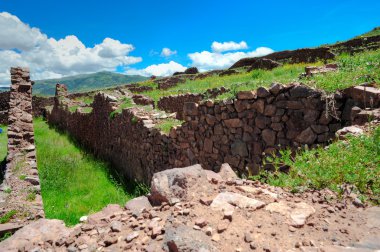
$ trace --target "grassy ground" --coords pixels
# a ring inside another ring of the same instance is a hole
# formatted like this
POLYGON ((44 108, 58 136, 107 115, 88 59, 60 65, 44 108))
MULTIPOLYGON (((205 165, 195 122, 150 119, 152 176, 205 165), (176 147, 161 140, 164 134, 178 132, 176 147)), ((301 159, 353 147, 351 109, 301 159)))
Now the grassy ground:
POLYGON ((300 74, 304 72, 305 66, 314 65, 322 65, 322 61, 314 64, 286 64, 271 71, 265 70, 255 70, 248 73, 242 73, 223 77, 213 76, 200 80, 187 81, 175 87, 165 90, 161 90, 155 89, 151 91, 144 92, 144 94, 157 101, 164 96, 179 94, 188 92, 191 93, 204 93, 207 89, 219 87, 223 86, 230 89, 230 92, 222 95, 218 99, 230 98, 234 96, 238 90, 253 90, 261 86, 268 87, 274 82, 279 82, 285 84, 296 81, 300 81, 307 85, 327 91, 331 92, 368 81, 380 82, 380 50, 372 51, 359 53, 353 56, 344 54, 338 56, 334 62, 338 63, 339 67, 339 71, 311 77, 299 80, 300 74))
POLYGON ((7 126, 3 125, 0 125, 0 127, 3 131, 0 135, 0 162, 6 158, 7 152, 7 126))
POLYGON ((156 124, 155 125, 156 128, 160 129, 163 133, 168 134, 173 126, 177 126, 182 124, 184 122, 173 118, 168 118, 165 120, 163 120, 156 124))
POLYGON ((145 191, 133 191, 133 189, 125 191, 108 172, 109 168, 107 164, 94 158, 93 156, 86 154, 69 139, 67 135, 58 133, 57 131, 49 127, 45 122, 37 118, 34 122, 37 151, 38 165, 41 183, 41 189, 46 217, 49 218, 55 218, 64 220, 66 224, 71 225, 78 223, 80 217, 98 211, 108 204, 112 203, 123 204, 136 195, 145 191))
POLYGON ((376 204, 380 204, 380 126, 376 129, 372 129, 371 135, 365 135, 358 137, 351 137, 346 141, 337 141, 333 143, 326 148, 321 147, 316 149, 300 151, 294 156, 288 151, 284 151, 281 158, 269 160, 267 162, 274 164, 277 169, 273 172, 264 171, 259 175, 250 178, 257 179, 275 186, 287 187, 293 191, 302 191, 306 189, 319 189, 328 188, 341 194, 343 191, 342 185, 351 185, 355 187, 354 192, 360 196, 362 200, 369 200, 376 204), (290 166, 290 170, 288 173, 280 172, 279 167, 284 165, 290 166))

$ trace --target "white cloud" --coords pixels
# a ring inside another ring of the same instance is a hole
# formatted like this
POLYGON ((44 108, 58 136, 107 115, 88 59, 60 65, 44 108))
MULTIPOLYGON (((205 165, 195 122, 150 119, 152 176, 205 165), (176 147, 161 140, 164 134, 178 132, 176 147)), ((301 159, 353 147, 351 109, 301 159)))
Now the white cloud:
POLYGON ((239 42, 241 43, 237 43, 232 41, 226 42, 222 42, 222 43, 214 41, 211 46, 213 52, 218 52, 233 51, 238 50, 247 49, 248 47, 247 43, 244 41, 239 42))
POLYGON ((43 34, 36 28, 32 28, 20 21, 17 17, 6 12, 0 13, 0 37, 5 39, 0 39, 0 83, 5 84, 9 83, 9 68, 12 66, 27 66, 31 68, 32 79, 38 79, 53 78, 82 73, 88 73, 102 71, 113 71, 118 66, 126 66, 143 61, 141 57, 127 56, 134 49, 133 45, 121 43, 120 41, 110 38, 105 38, 101 43, 91 47, 86 47, 75 35, 69 35, 62 39, 57 40, 53 38, 48 38, 47 35, 43 34))
POLYGON ((167 48, 163 48, 161 52, 161 56, 163 57, 167 57, 177 54, 177 51, 176 50, 172 51, 171 49, 167 48))
POLYGON ((156 64, 152 65, 140 70, 131 68, 126 70, 126 74, 136 74, 138 75, 149 76, 153 75, 158 76, 167 76, 171 75, 175 72, 181 72, 187 69, 185 67, 178 63, 173 61, 171 61, 168 63, 156 64))
POLYGON ((243 58, 248 57, 257 57, 264 56, 273 52, 275 52, 271 49, 266 47, 260 47, 255 50, 247 52, 236 52, 224 53, 204 51, 187 54, 192 61, 191 65, 197 67, 201 71, 205 71, 213 69, 221 69, 230 67, 232 65, 237 61, 243 58))
POLYGON ((19 49, 24 51, 32 49, 36 46, 46 41, 47 37, 46 35, 41 33, 39 29, 29 27, 29 25, 22 23, 19 18, 6 12, 0 12, 0 48, 5 50, 10 49, 19 49))

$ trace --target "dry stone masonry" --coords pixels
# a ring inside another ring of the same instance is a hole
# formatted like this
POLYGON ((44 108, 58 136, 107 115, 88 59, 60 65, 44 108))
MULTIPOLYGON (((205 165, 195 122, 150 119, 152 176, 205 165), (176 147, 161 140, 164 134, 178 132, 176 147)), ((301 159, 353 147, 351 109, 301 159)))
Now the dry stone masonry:
MULTIPOLYGON (((17 218, 12 219, 13 223, 3 225, 14 225, 14 228, 44 216, 42 201, 40 194, 40 185, 37 168, 36 153, 36 149, 34 143, 34 133, 32 115, 32 87, 33 83, 30 79, 29 70, 25 68, 11 68, 11 82, 12 82, 10 94, 8 126, 8 151, 6 163, 5 177, 1 189, 1 212, 3 214, 15 209, 17 218)), ((0 230, 2 229, 0 224, 0 230)))
MULTIPOLYGON (((153 173, 175 167, 183 167, 198 163, 208 170, 218 170, 222 163, 228 163, 241 175, 256 174, 262 166, 264 157, 278 154, 279 150, 286 148, 296 149, 307 145, 311 147, 327 144, 343 126, 349 125, 359 103, 353 98, 341 92, 326 96, 321 92, 297 83, 286 86, 275 83, 268 89, 262 87, 255 91, 240 91, 235 99, 217 102, 207 101, 169 103, 168 107, 183 106, 182 118, 185 122, 181 126, 173 127, 167 136, 155 127, 153 116, 148 113, 141 113, 140 108, 125 109, 111 118, 110 114, 117 109, 118 101, 101 94, 95 96, 92 113, 70 112, 62 102, 63 98, 56 97, 56 104, 48 117, 49 122, 69 132, 73 137, 98 156, 110 161, 119 172, 127 177, 150 183, 153 173)), ((272 169, 271 165, 266 163, 264 169, 272 169)), ((174 97, 161 99, 172 101, 174 97)), ((159 101, 159 107, 163 105, 159 101)))

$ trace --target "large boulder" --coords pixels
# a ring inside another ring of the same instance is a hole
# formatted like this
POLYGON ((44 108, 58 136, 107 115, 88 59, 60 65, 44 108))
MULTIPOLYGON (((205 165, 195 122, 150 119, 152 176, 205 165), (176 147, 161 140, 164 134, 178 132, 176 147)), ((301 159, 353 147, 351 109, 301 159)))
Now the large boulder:
POLYGON ((222 179, 226 180, 230 179, 233 180, 238 178, 238 177, 231 167, 228 163, 223 163, 218 174, 222 177, 222 179))
POLYGON ((213 245, 210 238, 206 234, 202 232, 197 231, 187 226, 183 225, 179 225, 178 227, 170 227, 166 229, 164 240, 163 248, 165 251, 172 252, 184 251, 189 252, 207 251, 210 252, 218 251, 213 245))
POLYGON ((188 167, 182 168, 177 168, 171 169, 156 173, 153 176, 151 184, 151 191, 149 197, 150 202, 154 205, 159 205, 164 202, 168 202, 170 204, 174 204, 180 201, 185 200, 191 200, 195 196, 201 191, 206 192, 209 190, 208 182, 206 173, 199 164, 188 167))
POLYGON ((147 197, 145 196, 141 196, 136 198, 135 198, 127 202, 125 206, 126 209, 131 211, 133 215, 138 216, 140 215, 143 210, 144 209, 148 210, 152 207, 147 197))
POLYGON ((40 219, 34 222, 33 222, 19 230, 13 235, 11 237, 0 243, 0 251, 6 252, 7 251, 30 251, 38 244, 42 242, 53 242, 57 241, 61 238, 67 237, 70 232, 68 228, 65 225, 63 221, 54 219, 50 220, 46 219, 40 219))

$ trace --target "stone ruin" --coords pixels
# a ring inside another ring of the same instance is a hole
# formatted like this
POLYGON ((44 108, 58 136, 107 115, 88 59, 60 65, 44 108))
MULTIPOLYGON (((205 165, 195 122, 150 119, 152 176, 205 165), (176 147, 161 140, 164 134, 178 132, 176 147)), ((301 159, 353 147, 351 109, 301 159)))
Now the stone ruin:
MULTIPOLYGON (((201 96, 193 95, 182 95, 162 98, 158 103, 158 107, 169 112, 176 112, 184 122, 179 126, 172 128, 169 134, 165 134, 155 127, 153 116, 146 112, 139 114, 137 108, 122 110, 120 114, 110 118, 110 114, 117 109, 118 101, 109 101, 105 95, 100 94, 96 95, 92 107, 92 114, 71 112, 64 106, 57 104, 47 116, 48 122, 68 132, 80 143, 97 156, 110 161, 119 174, 149 184, 154 173, 170 168, 201 164, 204 169, 217 171, 222 163, 228 163, 240 175, 257 174, 267 156, 277 155, 281 149, 288 148, 295 150, 305 146, 314 147, 328 144, 336 135, 337 131, 357 120, 358 115, 367 115, 367 122, 375 110, 368 110, 361 106, 357 96, 350 96, 349 92, 340 92, 327 96, 322 92, 297 83, 285 86, 275 82, 269 89, 261 88, 255 91, 240 91, 234 99, 216 102, 208 100, 201 101, 201 96)), ((266 164, 265 169, 273 169, 270 164, 266 164)), ((362 97, 373 96, 373 91, 362 97)), ((56 97, 57 101, 65 99, 56 97)), ((371 99, 377 102, 377 97, 371 99)))
POLYGON ((150 194, 130 201, 122 208, 118 205, 110 205, 99 212, 83 218, 83 223, 67 229, 62 221, 44 219, 39 187, 32 119, 32 83, 27 69, 13 68, 9 116, 9 154, 7 160, 6 180, 1 189, 3 196, 9 186, 13 188, 1 210, 5 213, 10 207, 28 215, 27 219, 17 219, 17 223, 0 224, 0 232, 20 230, 0 244, 0 251, 151 251, 237 251, 277 251, 283 249, 290 251, 353 251, 358 248, 365 252, 380 248, 377 238, 379 234, 380 209, 375 207, 363 209, 364 205, 356 197, 344 202, 334 193, 328 190, 306 192, 302 194, 293 194, 283 189, 244 179, 239 179, 226 160, 239 172, 240 164, 251 158, 255 159, 256 148, 273 151, 281 140, 289 146, 299 147, 305 144, 312 146, 332 138, 337 130, 357 116, 356 110, 367 111, 367 101, 372 100, 371 105, 379 106, 380 94, 375 88, 354 87, 353 95, 338 93, 327 99, 333 99, 334 113, 327 113, 326 98, 316 90, 297 84, 286 86, 275 84, 269 89, 260 88, 256 91, 243 91, 238 93, 235 99, 216 103, 209 101, 184 103, 183 111, 185 123, 177 128, 173 128, 168 136, 153 127, 153 121, 146 115, 140 116, 135 108, 123 110, 121 114, 111 119, 108 115, 116 109, 117 99, 103 93, 96 94, 93 104, 93 113, 69 112, 66 105, 67 90, 64 85, 58 83, 53 111, 47 114, 48 121, 66 130, 97 155, 112 161, 117 169, 128 167, 127 175, 142 181, 151 180, 150 194), (33 192, 37 194, 33 201, 25 200, 25 192, 33 192), (217 164, 219 173, 212 171, 212 164, 217 164), (203 164, 185 167, 194 162, 203 164), (226 154, 222 160, 217 154, 226 154), (20 179, 21 173, 26 179, 20 179), (346 121, 342 118, 352 118, 346 121))
POLYGON ((11 68, 11 86, 9 107, 8 130, 8 152, 7 156, 4 180, 1 186, 0 198, 1 202, 0 205, 2 214, 12 210, 17 210, 16 217, 11 223, 4 224, 0 224, 0 233, 14 230, 29 222, 44 216, 42 200, 40 193, 40 184, 38 175, 36 155, 36 149, 34 143, 34 133, 32 113, 32 88, 33 82, 30 80, 29 69, 25 68, 11 68))

